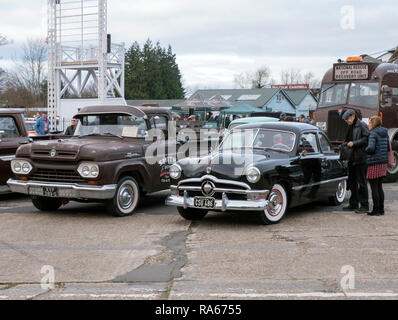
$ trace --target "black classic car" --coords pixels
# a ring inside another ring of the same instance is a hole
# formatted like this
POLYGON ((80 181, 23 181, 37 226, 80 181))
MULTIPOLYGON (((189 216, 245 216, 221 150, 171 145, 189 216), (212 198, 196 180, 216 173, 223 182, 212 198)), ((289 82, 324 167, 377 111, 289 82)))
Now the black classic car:
POLYGON ((204 218, 209 211, 257 211, 261 222, 266 225, 280 222, 289 208, 309 203, 318 200, 328 200, 335 205, 343 203, 346 194, 347 168, 334 151, 326 135, 318 128, 308 124, 288 122, 273 123, 250 124, 237 127, 226 136, 219 148, 206 157, 182 159, 170 168, 172 194, 166 200, 167 205, 176 206, 181 216, 188 220, 196 220, 204 218))

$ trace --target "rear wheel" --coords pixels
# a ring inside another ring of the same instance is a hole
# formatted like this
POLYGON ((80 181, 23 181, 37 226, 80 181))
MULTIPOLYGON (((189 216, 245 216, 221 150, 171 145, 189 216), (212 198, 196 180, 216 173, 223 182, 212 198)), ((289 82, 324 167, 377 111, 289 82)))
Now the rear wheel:
POLYGON ((133 214, 139 202, 140 198, 140 193, 139 186, 137 182, 134 178, 130 177, 125 177, 119 181, 114 198, 108 201, 107 206, 108 212, 117 217, 125 217, 129 216, 133 214))
POLYGON ((392 141, 392 149, 394 154, 395 162, 395 166, 393 167, 388 167, 387 170, 387 175, 385 179, 383 180, 386 182, 394 182, 398 180, 398 141, 392 141))
POLYGON ((193 220, 193 221, 197 220, 201 220, 207 215, 208 211, 206 210, 197 209, 193 208, 189 208, 185 209, 181 207, 178 207, 177 209, 179 213, 184 219, 189 220, 193 220))
POLYGON ((284 217, 286 213, 288 206, 288 198, 287 193, 284 186, 276 184, 273 188, 269 196, 269 206, 264 211, 259 214, 260 222, 265 225, 276 224, 280 222, 284 217))
POLYGON ((341 205, 344 201, 346 196, 347 188, 347 182, 345 179, 344 181, 340 181, 338 185, 337 190, 334 196, 330 198, 329 198, 331 205, 335 205, 336 206, 341 205))
POLYGON ((42 211, 54 211, 58 210, 61 207, 62 203, 62 199, 41 197, 37 196, 31 196, 32 204, 38 209, 42 211))

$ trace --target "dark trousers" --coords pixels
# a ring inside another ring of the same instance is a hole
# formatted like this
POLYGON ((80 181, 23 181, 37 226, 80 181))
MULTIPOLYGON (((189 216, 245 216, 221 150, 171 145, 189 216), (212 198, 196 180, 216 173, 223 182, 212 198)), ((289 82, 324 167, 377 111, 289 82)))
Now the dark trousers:
POLYGON ((359 165, 350 165, 349 163, 348 170, 349 168, 348 184, 348 188, 351 192, 350 205, 354 207, 358 207, 360 203, 362 207, 369 208, 369 200, 368 202, 369 197, 366 176, 367 168, 367 164, 359 165))
POLYGON ((371 186, 373 205, 373 212, 384 212, 384 193, 382 184, 383 182, 383 178, 376 178, 378 179, 373 179, 369 180, 370 186, 371 186))

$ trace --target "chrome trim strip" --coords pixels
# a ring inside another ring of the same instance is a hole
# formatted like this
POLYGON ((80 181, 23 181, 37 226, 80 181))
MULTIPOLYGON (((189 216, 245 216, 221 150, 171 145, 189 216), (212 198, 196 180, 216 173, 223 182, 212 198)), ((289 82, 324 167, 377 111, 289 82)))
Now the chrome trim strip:
POLYGON ((241 182, 235 182, 235 181, 219 179, 211 175, 206 175, 201 178, 194 178, 188 179, 181 181, 177 184, 179 188, 181 184, 190 183, 195 183, 199 182, 200 183, 206 180, 209 180, 215 183, 226 184, 235 186, 239 186, 244 188, 248 190, 251 190, 251 188, 248 184, 241 182))
POLYGON ((345 177, 337 178, 323 181, 310 184, 294 187, 293 186, 292 190, 297 191, 302 189, 311 187, 319 185, 328 184, 326 183, 336 182, 344 180, 348 180, 348 176, 345 177))
POLYGON ((117 185, 92 186, 88 186, 70 183, 59 183, 36 181, 22 181, 10 179, 6 182, 10 188, 12 192, 20 193, 29 195, 42 196, 38 190, 43 187, 50 187, 57 188, 59 193, 59 198, 81 199, 85 199, 102 200, 111 199, 114 197, 116 190, 117 185))
MULTIPOLYGON (((242 190, 232 189, 218 188, 214 188, 213 192, 218 193, 222 193, 241 194, 246 194, 244 195, 253 194, 268 194, 270 190, 242 190)), ((188 187, 183 186, 181 187, 173 186, 172 185, 171 190, 188 191, 195 191, 200 192, 202 191, 201 187, 194 187, 186 186, 188 187)))
POLYGON ((11 161, 15 159, 15 155, 12 155, 8 156, 2 156, 1 155, 0 160, 6 162, 11 161))

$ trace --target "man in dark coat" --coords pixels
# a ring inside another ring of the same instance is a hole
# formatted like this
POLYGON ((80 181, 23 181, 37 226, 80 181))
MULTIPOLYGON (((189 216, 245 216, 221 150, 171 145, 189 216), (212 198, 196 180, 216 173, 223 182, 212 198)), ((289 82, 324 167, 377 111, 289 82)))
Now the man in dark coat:
POLYGON ((369 197, 366 177, 367 165, 366 163, 367 157, 365 150, 368 144, 369 132, 368 126, 358 118, 354 110, 349 109, 343 114, 343 118, 349 126, 345 142, 348 148, 352 148, 351 156, 348 162, 348 168, 349 172, 348 181, 348 187, 351 191, 351 197, 349 202, 349 206, 342 208, 346 211, 354 211, 357 213, 367 213, 369 209, 369 197))
POLYGON ((78 119, 74 118, 73 117, 71 126, 68 127, 64 134, 64 135, 69 136, 73 136, 75 132, 76 128, 78 124, 78 119))

